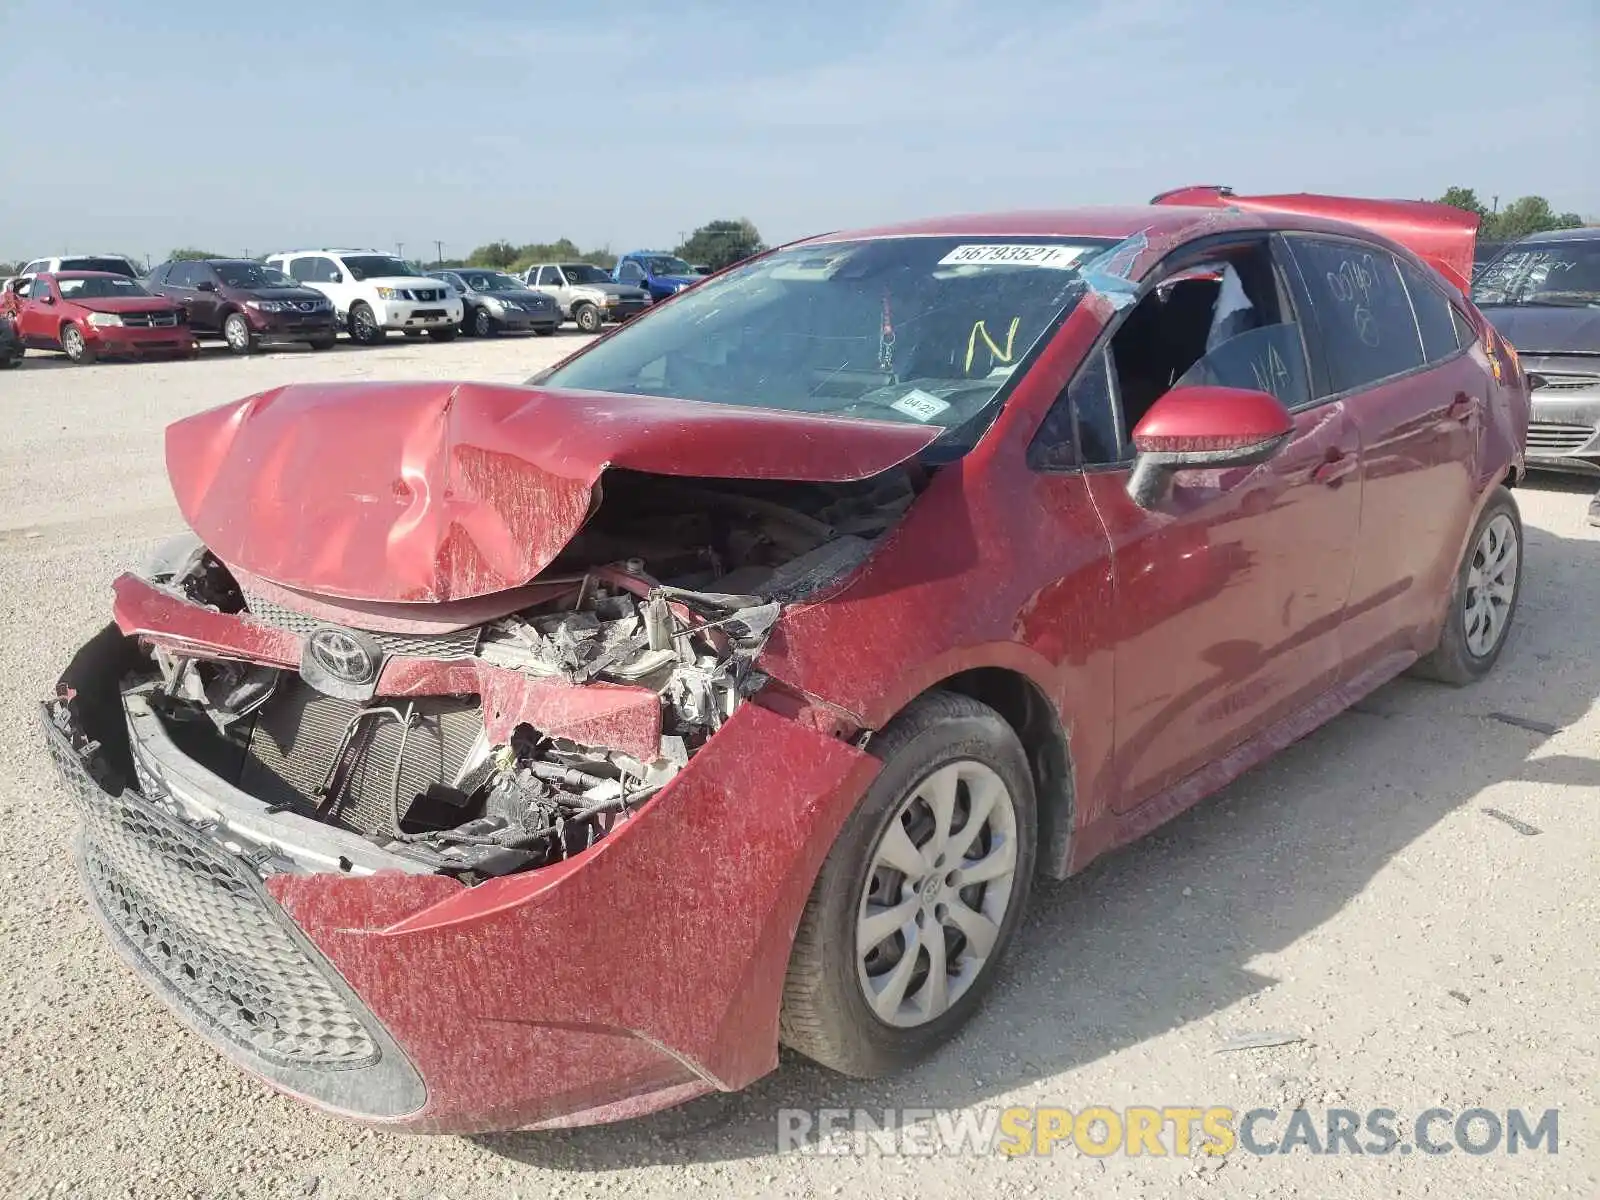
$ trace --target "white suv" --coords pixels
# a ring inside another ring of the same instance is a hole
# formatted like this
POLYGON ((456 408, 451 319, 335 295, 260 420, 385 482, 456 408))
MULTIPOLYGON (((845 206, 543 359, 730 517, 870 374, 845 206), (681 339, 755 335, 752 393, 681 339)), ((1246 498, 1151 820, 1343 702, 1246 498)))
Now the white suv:
POLYGON ((323 249, 285 252, 269 255, 264 262, 330 298, 353 340, 366 345, 383 341, 389 330, 402 330, 409 336, 419 336, 424 331, 437 342, 456 338, 463 315, 463 300, 443 281, 418 274, 407 264, 396 257, 373 250, 323 249))
POLYGON ((121 275, 138 280, 145 274, 132 261, 123 255, 107 254, 79 254, 41 258, 30 261, 17 273, 18 277, 44 273, 57 273, 65 271, 95 271, 121 275))

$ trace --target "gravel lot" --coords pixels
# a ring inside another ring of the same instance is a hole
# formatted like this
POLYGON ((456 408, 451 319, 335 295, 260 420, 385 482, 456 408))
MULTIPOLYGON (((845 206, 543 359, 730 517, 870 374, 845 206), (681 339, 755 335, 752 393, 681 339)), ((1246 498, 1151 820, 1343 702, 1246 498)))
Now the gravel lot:
POLYGON ((565 1197, 619 1195, 956 1197, 964 1195, 1249 1196, 1597 1196, 1600 936, 1595 881, 1600 855, 1600 534, 1582 522, 1587 491, 1577 483, 1537 478, 1519 495, 1528 529, 1526 590, 1510 646, 1491 680, 1465 691, 1400 681, 1172 825, 1074 880, 1040 891, 1007 977, 961 1040, 919 1071, 874 1085, 845 1081, 794 1059, 751 1089, 628 1125, 555 1134, 423 1139, 378 1134, 318 1115, 247 1080, 176 1023, 114 958, 89 918, 67 859, 71 823, 34 726, 33 708, 79 641, 107 620, 109 580, 179 522, 162 471, 161 430, 170 419, 279 383, 314 379, 465 377, 513 382, 581 342, 568 336, 445 344, 394 342, 379 350, 286 351, 239 360, 209 349, 199 362, 70 368, 46 355, 0 377, 0 658, 16 682, 0 705, 0 768, 10 780, 0 811, 0 1191, 15 1196, 565 1197), (847 1157, 774 1152, 778 1108, 1207 1105, 1288 1110, 1306 1107, 1561 1110, 1559 1154, 1328 1157, 1088 1158, 1064 1146, 1052 1159, 847 1157), (1219 1053, 1231 1037, 1270 1030, 1303 1039, 1275 1047, 1219 1053))

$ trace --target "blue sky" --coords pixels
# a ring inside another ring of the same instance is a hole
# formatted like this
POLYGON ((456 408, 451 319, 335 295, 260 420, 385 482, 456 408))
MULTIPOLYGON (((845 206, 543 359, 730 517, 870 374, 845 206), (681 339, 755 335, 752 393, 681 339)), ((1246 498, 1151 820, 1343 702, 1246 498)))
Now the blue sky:
POLYGON ((668 243, 711 217, 750 216, 770 242, 828 229, 943 212, 1139 201, 1171 185, 1223 182, 1243 192, 1306 190, 1417 198, 1459 183, 1505 201, 1532 190, 1560 208, 1600 216, 1600 7, 1591 0, 1460 0, 1448 7, 1365 0, 1323 5, 1172 0, 808 0, 547 3, 219 4, 205 6, 0 0, 0 86, 9 114, 0 125, 0 260, 81 248, 161 254, 177 244, 253 254, 294 244, 406 244, 406 255, 459 254, 497 236, 519 242, 564 237, 617 250, 668 243))

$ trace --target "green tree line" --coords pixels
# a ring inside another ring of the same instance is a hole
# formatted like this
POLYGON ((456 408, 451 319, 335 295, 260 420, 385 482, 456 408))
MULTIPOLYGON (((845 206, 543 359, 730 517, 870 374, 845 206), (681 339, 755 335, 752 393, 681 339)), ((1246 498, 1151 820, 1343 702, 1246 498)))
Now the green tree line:
POLYGON ((1436 202, 1474 213, 1481 218, 1477 237, 1486 241, 1510 241, 1533 234, 1560 229, 1584 227, 1585 221, 1575 212, 1556 213, 1544 196, 1528 195, 1512 201, 1503 208, 1493 211, 1481 202, 1473 188, 1452 186, 1436 202))
MULTIPOLYGON (((519 271, 535 263, 554 262, 588 262, 609 269, 615 266, 616 256, 609 248, 583 250, 570 239, 564 237, 549 243, 516 244, 508 240, 499 240, 477 247, 464 259, 445 260, 444 266, 470 266, 519 271)), ((766 248, 754 223, 746 218, 713 220, 699 227, 674 249, 673 253, 693 264, 703 264, 719 270, 766 248)))

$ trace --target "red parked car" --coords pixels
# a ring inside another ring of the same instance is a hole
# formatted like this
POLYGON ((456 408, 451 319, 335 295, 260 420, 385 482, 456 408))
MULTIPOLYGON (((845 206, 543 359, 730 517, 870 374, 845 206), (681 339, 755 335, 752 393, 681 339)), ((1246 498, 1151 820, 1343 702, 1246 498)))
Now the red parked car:
POLYGON ((1504 647, 1520 588, 1523 534, 1510 488, 1521 478, 1529 397, 1515 357, 1462 294, 1474 231, 1449 209, 1201 191, 1147 207, 954 218, 822 237, 759 255, 594 342, 524 387, 432 382, 284 386, 175 423, 167 433, 167 469, 192 536, 114 583, 113 622, 78 653, 44 712, 49 744, 83 818, 78 854, 94 909, 118 950, 201 1036, 275 1086, 340 1114, 416 1131, 471 1131, 609 1121, 748 1083, 774 1068, 780 1042, 852 1076, 885 1073, 929 1053, 971 1017, 1010 948, 1036 874, 1060 878, 1168 819, 1408 668, 1459 684, 1487 673, 1504 647))
POLYGON ((72 362, 86 365, 101 356, 197 353, 197 344, 190 331, 183 308, 150 293, 142 284, 125 276, 105 272, 65 271, 18 277, 9 284, 4 299, 5 311, 12 316, 25 348, 63 351, 72 362))

